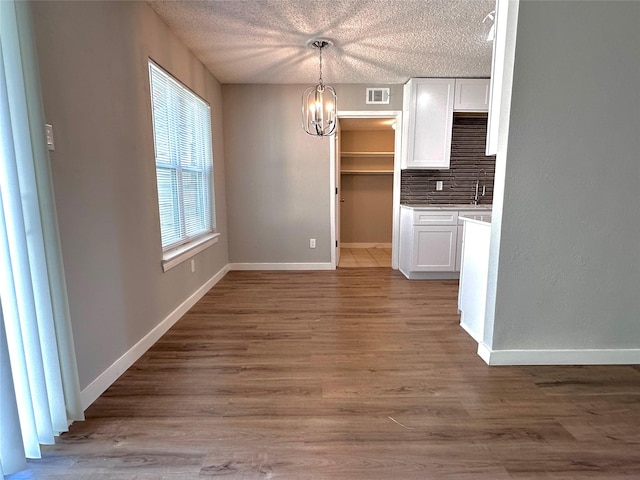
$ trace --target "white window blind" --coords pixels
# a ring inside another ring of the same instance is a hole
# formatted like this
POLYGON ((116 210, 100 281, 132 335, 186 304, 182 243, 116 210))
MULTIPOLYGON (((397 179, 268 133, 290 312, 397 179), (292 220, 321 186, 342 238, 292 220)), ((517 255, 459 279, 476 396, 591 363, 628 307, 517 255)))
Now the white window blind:
POLYGON ((163 250, 167 250, 182 245, 204 234, 211 232, 215 227, 213 216, 212 194, 213 190, 213 161, 211 135, 210 110, 209 105, 172 77, 153 63, 149 61, 158 197, 163 250))

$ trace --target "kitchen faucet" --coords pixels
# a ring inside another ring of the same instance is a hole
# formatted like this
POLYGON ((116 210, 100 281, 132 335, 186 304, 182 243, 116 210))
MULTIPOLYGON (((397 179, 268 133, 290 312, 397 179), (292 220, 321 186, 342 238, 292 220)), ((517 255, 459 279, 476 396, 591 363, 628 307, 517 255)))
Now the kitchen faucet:
POLYGON ((481 196, 485 196, 486 190, 486 171, 483 169, 478 172, 478 173, 475 185, 475 193, 472 201, 473 205, 478 205, 479 203, 479 178, 481 173, 484 174, 484 181, 483 183, 481 196))

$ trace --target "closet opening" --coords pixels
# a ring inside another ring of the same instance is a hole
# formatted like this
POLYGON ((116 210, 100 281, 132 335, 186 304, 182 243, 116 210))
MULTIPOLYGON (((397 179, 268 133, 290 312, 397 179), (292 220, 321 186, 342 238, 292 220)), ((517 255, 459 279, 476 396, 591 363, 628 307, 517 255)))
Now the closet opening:
POLYGON ((366 267, 393 268, 395 212, 396 176, 397 141, 396 136, 400 139, 399 120, 391 112, 385 117, 339 117, 338 130, 335 141, 335 164, 336 200, 335 230, 337 243, 335 264, 337 268, 361 268, 366 267))

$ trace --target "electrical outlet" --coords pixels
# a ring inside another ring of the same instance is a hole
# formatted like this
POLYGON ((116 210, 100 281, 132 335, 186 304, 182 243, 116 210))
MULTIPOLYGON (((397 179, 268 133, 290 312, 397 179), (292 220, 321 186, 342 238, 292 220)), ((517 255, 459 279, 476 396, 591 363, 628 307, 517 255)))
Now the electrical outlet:
POLYGON ((309 241, 309 248, 314 249, 316 248, 316 239, 312 238, 309 241))
POLYGON ((442 191, 443 187, 443 181, 436 181, 436 191, 442 191))

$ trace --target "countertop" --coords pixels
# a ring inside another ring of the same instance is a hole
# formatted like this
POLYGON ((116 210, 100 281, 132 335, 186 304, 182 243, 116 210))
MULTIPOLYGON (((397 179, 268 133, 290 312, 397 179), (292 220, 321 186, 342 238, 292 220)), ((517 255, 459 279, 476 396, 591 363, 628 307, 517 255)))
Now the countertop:
POLYGON ((410 208, 414 210, 422 211, 437 210, 492 210, 492 205, 456 204, 439 204, 435 205, 413 204, 407 204, 403 203, 400 207, 410 208))

